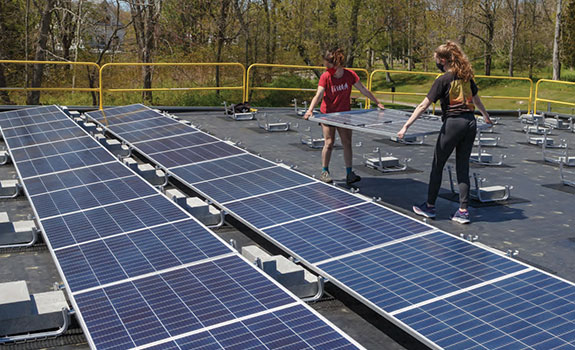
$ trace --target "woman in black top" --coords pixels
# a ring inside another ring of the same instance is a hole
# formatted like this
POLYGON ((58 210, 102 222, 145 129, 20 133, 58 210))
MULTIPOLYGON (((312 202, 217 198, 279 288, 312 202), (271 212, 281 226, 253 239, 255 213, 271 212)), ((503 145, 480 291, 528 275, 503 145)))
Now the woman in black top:
POLYGON ((456 43, 447 40, 447 43, 440 46, 435 50, 434 56, 437 66, 444 74, 436 79, 426 97, 417 107, 409 119, 398 134, 398 138, 403 138, 408 129, 431 104, 440 99, 443 125, 437 140, 430 178, 427 201, 420 205, 412 207, 416 214, 431 218, 435 218, 435 203, 441 185, 443 168, 454 149, 456 153, 456 167, 460 198, 460 208, 451 219, 460 223, 469 223, 468 200, 470 183, 469 178, 469 160, 476 134, 475 105, 479 109, 486 123, 491 124, 490 118, 477 93, 478 89, 473 79, 473 72, 469 60, 456 43))

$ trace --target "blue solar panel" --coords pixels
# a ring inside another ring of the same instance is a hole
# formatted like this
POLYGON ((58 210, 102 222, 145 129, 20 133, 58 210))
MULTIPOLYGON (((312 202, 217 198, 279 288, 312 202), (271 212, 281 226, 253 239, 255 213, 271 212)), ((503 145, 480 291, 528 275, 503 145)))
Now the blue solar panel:
POLYGON ((120 125, 113 125, 108 128, 112 131, 117 134, 129 133, 146 129, 152 128, 172 126, 177 125, 182 125, 177 121, 170 118, 165 118, 161 117, 158 113, 151 111, 146 111, 147 114, 155 113, 155 118, 149 119, 137 120, 132 122, 119 124, 120 125))
POLYGON ((301 219, 307 216, 318 214, 356 204, 363 202, 360 198, 335 188, 331 186, 319 183, 315 183, 289 190, 278 192, 227 204, 226 208, 245 220, 253 226, 257 228, 261 228, 285 222, 296 219, 301 219))
POLYGON ((357 349, 350 341, 340 336, 315 315, 303 306, 297 305, 292 307, 216 328, 212 330, 185 337, 169 343, 164 343, 153 349, 179 349, 183 350, 202 349, 233 349, 237 350, 252 349, 317 349, 334 350, 357 349))
POLYGON ((149 155, 156 153, 165 152, 167 151, 195 146, 207 143, 219 141, 218 139, 202 132, 195 132, 195 133, 171 137, 153 141, 146 141, 137 144, 138 149, 142 152, 149 155))
POLYGON ((26 187, 28 195, 32 196, 40 194, 88 184, 120 178, 135 175, 127 167, 117 162, 104 164, 48 175, 46 175, 26 180, 26 187))
POLYGON ((538 271, 530 271, 525 273, 449 297, 396 315, 397 318, 445 349, 571 349, 575 347, 575 286, 538 271))
POLYGON ((175 124, 167 126, 144 128, 129 132, 121 133, 121 138, 127 142, 134 143, 166 137, 170 137, 176 135, 185 134, 197 131, 198 130, 178 122, 175 122, 175 124))
POLYGON ((3 112, 0 117, 0 128, 7 128, 40 123, 59 120, 66 120, 67 116, 58 108, 55 106, 48 106, 44 107, 25 109, 7 112, 3 112))
POLYGON ((41 106, 21 109, 17 109, 12 111, 4 112, 1 115, 2 120, 14 119, 17 118, 30 116, 41 115, 46 115, 51 114, 55 112, 62 114, 62 111, 57 106, 53 105, 49 105, 47 106, 41 106))
POLYGON ((21 176, 25 178, 33 176, 41 175, 88 166, 112 161, 116 160, 109 152, 102 148, 87 150, 82 150, 75 153, 70 153, 27 161, 23 161, 15 160, 21 176))
POLYGON ((29 134, 38 133, 42 133, 51 130, 57 130, 64 129, 76 126, 76 125, 72 120, 68 119, 64 119, 41 124, 34 124, 26 126, 19 127, 13 128, 4 128, 3 132, 5 137, 7 138, 19 136, 23 136, 29 134))
POLYGON ((274 166, 275 164, 262 158, 249 154, 240 154, 242 155, 221 159, 217 159, 212 161, 189 165, 182 167, 171 169, 171 172, 185 182, 191 184, 203 181, 213 180, 221 177, 228 176, 269 167, 274 166))
POLYGON ((233 176, 222 179, 218 179, 208 182, 199 183, 195 185, 196 189, 200 192, 209 194, 209 197, 215 201, 221 203, 263 194, 274 191, 282 190, 302 184, 314 182, 312 178, 300 174, 282 167, 277 166, 272 168, 256 171, 251 173, 233 176))
POLYGON ((83 310, 106 310, 106 318, 95 311, 84 315, 84 319, 97 348, 116 348, 118 343, 126 343, 120 349, 149 343, 227 321, 287 304, 293 303, 294 299, 278 288, 260 273, 237 257, 233 256, 180 269, 75 295, 79 307, 83 310))
POLYGON ((193 220, 188 220, 182 222, 164 225, 131 233, 126 235, 113 236, 105 239, 63 249, 56 252, 61 267, 68 279, 68 284, 72 292, 113 282, 147 273, 153 272, 232 252, 230 248, 215 237, 193 220))
POLYGON ((323 270, 368 300, 387 312, 392 312, 411 305, 525 269, 521 264, 444 233, 438 232, 394 244, 318 265, 323 270))
POLYGON ((232 155, 244 153, 244 151, 225 142, 218 142, 209 144, 197 146, 189 148, 163 152, 163 153, 154 154, 152 158, 166 168, 190 164, 197 162, 215 159, 232 155))
POLYGON ((47 143, 57 141, 64 140, 86 136, 86 134, 81 128, 77 127, 71 127, 71 128, 59 130, 55 130, 18 137, 8 138, 4 140, 10 148, 14 148, 23 147, 34 145, 42 143, 47 143))
POLYGON ((31 146, 13 150, 12 154, 14 158, 23 161, 37 158, 41 158, 70 152, 75 152, 82 149, 101 148, 101 145, 92 138, 87 135, 83 137, 75 138, 62 141, 57 141, 52 143, 48 143, 37 146, 31 146))
POLYGON ((62 215, 75 211, 84 210, 110 204, 130 200, 136 198, 157 194, 157 191, 141 178, 135 175, 130 177, 102 182, 79 187, 52 192, 31 197, 31 201, 35 208, 40 219, 53 216, 62 215))
POLYGON ((264 233, 310 263, 314 263, 363 249, 431 230, 431 227, 405 216, 400 215, 379 205, 367 203, 354 207, 348 208, 275 227, 263 229, 264 233))
POLYGON ((188 216, 172 202, 158 194, 157 196, 116 204, 101 208, 93 209, 78 213, 74 213, 41 221, 45 233, 54 249, 108 236, 142 229, 148 227, 188 218, 188 216))
POLYGON ((119 123, 127 122, 136 120, 140 120, 152 117, 156 117, 158 114, 154 112, 145 106, 140 104, 131 105, 109 108, 103 111, 93 111, 88 113, 89 116, 97 121, 104 123, 105 122, 110 126, 119 123), (154 113, 153 116, 150 112, 154 113))

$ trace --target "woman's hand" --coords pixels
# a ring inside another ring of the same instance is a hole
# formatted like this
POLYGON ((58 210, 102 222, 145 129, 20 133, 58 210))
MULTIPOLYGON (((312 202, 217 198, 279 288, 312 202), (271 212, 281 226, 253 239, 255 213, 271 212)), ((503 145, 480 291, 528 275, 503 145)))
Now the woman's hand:
POLYGON ((487 115, 483 115, 484 121, 487 125, 488 124, 492 125, 493 123, 489 116, 490 115, 485 114, 487 115))
POLYGON ((377 107, 380 109, 385 109, 384 105, 382 103, 378 103, 377 107))
POLYGON ((403 139, 408 129, 409 128, 405 126, 407 125, 404 125, 401 130, 397 133, 397 135, 399 139, 403 139))
POLYGON ((312 116, 313 116, 313 112, 309 110, 307 111, 306 112, 303 117, 306 121, 307 120, 312 116))

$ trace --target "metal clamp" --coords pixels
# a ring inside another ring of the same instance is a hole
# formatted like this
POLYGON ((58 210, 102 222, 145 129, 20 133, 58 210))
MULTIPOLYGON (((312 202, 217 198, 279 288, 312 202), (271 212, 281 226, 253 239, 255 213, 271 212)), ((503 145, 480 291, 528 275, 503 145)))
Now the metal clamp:
POLYGON ((323 296, 325 289, 325 282, 327 282, 327 280, 323 277, 318 275, 317 278, 317 286, 318 286, 316 294, 313 296, 305 298, 302 298, 302 301, 307 302, 315 302, 319 300, 323 296))

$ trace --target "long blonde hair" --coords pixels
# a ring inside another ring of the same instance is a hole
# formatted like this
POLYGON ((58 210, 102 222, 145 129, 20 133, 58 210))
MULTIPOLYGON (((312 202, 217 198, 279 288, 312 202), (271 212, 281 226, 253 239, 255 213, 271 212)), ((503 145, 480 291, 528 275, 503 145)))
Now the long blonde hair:
POLYGON ((436 48, 435 53, 438 58, 442 59, 446 59, 451 65, 451 69, 456 76, 466 82, 472 79, 474 76, 473 70, 468 58, 461 48, 458 44, 452 41, 448 41, 444 44, 443 44, 436 48))

